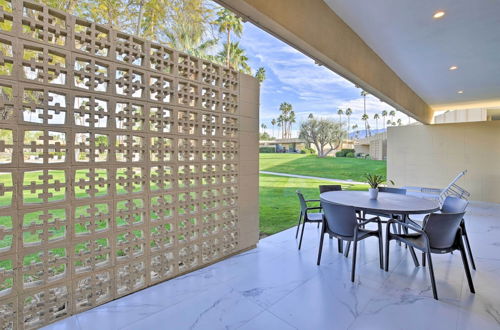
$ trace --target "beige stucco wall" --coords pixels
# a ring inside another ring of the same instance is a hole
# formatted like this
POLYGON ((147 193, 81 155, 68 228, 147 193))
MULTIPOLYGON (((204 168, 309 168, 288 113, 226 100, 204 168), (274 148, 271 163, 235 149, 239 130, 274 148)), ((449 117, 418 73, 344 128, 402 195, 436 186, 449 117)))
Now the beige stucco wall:
POLYGON ((245 74, 240 74, 239 109, 240 120, 239 123, 240 134, 239 167, 239 196, 238 200, 239 210, 239 246, 240 250, 252 247, 259 241, 259 200, 258 196, 259 176, 258 172, 259 164, 259 97, 260 86, 258 82, 255 78, 245 74))
POLYGON ((460 171, 467 169, 469 173, 458 183, 471 193, 471 199, 475 200, 500 203, 500 122, 474 122, 469 123, 392 127, 388 131, 388 178, 394 180, 398 186, 419 186, 441 188, 445 187, 460 171))

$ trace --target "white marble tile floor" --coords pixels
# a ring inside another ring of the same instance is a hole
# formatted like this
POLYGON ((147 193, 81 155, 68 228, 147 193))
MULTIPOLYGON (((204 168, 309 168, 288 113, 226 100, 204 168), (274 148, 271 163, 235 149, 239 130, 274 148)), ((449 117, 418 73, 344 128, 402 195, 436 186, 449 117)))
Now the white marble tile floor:
POLYGON ((249 330, 308 329, 441 329, 500 329, 500 205, 474 202, 469 205, 466 221, 477 268, 472 274, 477 294, 470 294, 459 253, 433 256, 439 301, 433 299, 427 267, 415 267, 407 249, 391 242, 389 273, 380 269, 378 263, 377 239, 369 238, 360 243, 355 284, 350 282, 351 259, 337 253, 337 241, 326 239, 321 266, 315 266, 320 232, 313 223, 306 226, 302 250, 298 252, 294 227, 261 240, 257 248, 184 276, 165 282, 50 325, 44 329, 96 330, 105 329, 149 330, 162 329, 245 329, 249 330))

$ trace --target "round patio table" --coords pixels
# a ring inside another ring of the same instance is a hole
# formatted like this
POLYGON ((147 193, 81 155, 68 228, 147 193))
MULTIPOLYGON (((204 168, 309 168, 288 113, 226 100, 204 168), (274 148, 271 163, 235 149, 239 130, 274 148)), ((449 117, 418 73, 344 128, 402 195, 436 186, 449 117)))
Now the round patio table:
POLYGON ((348 206, 353 206, 355 209, 370 212, 390 214, 406 215, 415 214, 424 214, 434 212, 440 210, 438 202, 413 196, 391 193, 379 192, 376 200, 369 199, 369 193, 366 191, 331 191, 320 194, 321 202, 331 203, 348 206))
MULTIPOLYGON (((402 222, 407 222, 408 215, 413 214, 425 214, 437 211, 440 209, 438 202, 413 196, 391 193, 379 192, 377 200, 370 200, 368 191, 331 191, 320 194, 320 199, 322 203, 330 203, 354 207, 357 210, 361 210, 368 213, 383 214, 389 214, 402 215, 402 222)), ((410 253, 416 266, 420 266, 414 250, 411 246, 410 253)), ((405 228, 403 228, 406 233, 409 231, 405 228)))

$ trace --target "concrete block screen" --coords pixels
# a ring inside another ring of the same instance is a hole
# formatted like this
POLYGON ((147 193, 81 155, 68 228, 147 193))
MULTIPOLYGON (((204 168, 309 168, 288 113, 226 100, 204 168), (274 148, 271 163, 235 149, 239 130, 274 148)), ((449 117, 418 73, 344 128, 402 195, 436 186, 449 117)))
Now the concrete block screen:
POLYGON ((241 118, 258 118, 258 84, 253 78, 166 47, 91 23, 30 1, 2 1, 0 11, 0 329, 36 328, 203 266, 254 245, 257 240, 257 124, 243 128, 245 132, 255 133, 255 141, 240 141, 241 118), (243 79, 249 91, 245 98, 245 115, 240 114, 240 96, 246 93, 242 86, 243 79), (246 147, 246 164, 244 172, 240 170, 240 147, 246 147), (241 198, 255 213, 242 215, 241 198), (240 176, 245 178, 246 186, 240 187, 240 176))

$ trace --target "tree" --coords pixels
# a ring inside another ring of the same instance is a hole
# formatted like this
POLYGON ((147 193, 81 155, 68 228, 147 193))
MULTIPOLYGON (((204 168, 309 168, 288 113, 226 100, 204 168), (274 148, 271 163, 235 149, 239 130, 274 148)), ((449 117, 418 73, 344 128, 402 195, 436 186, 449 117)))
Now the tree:
POLYGON ((303 139, 310 144, 314 144, 318 153, 318 157, 325 157, 340 146, 341 146, 345 133, 340 123, 332 120, 311 118, 301 124, 300 129, 299 138, 303 139))
POLYGON ((352 110, 351 108, 347 108, 345 113, 347 117, 348 124, 347 125, 347 134, 349 140, 350 138, 349 134, 350 124, 350 117, 352 114, 352 110))
POLYGON ((284 102, 282 104, 281 102, 279 109, 281 113, 279 118, 281 119, 282 127, 282 138, 287 138, 289 135, 289 125, 290 117, 293 107, 290 103, 284 102))
POLYGON ((263 131, 264 133, 265 131, 265 130, 267 127, 267 125, 263 123, 262 122, 261 127, 263 131))
POLYGON ((314 118, 314 117, 313 113, 311 113, 308 115, 308 119, 310 119, 314 118))
POLYGON ((255 77, 260 82, 258 83, 262 83, 266 78, 266 71, 264 67, 259 67, 256 72, 255 77))
POLYGON ((295 111, 294 113, 293 109, 290 113, 288 120, 289 126, 288 134, 288 138, 291 138, 292 136, 292 126, 296 121, 295 111))
POLYGON ((389 126, 390 124, 391 126, 391 120, 387 120, 386 124, 389 126))
POLYGON ((342 115, 344 114, 343 110, 339 108, 337 112, 337 113, 339 116, 339 121, 342 126, 342 115))
POLYGON ((284 121, 283 116, 282 114, 278 116, 277 122, 277 126, 281 128, 281 137, 283 140, 284 136, 284 121))
POLYGON ((264 132, 260 134, 259 140, 266 141, 272 140, 272 139, 267 132, 264 132))
POLYGON ((41 3, 57 9, 62 10, 69 14, 74 14, 74 11, 76 7, 77 1, 78 0, 39 0, 37 1, 41 3))
POLYGON ((364 122, 365 130, 365 137, 368 137, 368 122, 367 122, 369 118, 369 117, 366 113, 364 114, 363 114, 361 118, 364 122))
POLYGON ((393 110, 392 109, 389 113, 390 118, 391 116, 391 121, 394 122, 394 118, 396 114, 397 113, 393 110))
POLYGON ((401 126, 402 124, 402 119, 400 118, 398 118, 397 121, 398 126, 401 126))
POLYGON ((383 121, 382 119, 384 126, 384 131, 386 128, 386 118, 388 114, 389 113, 385 110, 383 110, 382 113, 383 121))
MULTIPOLYGON (((207 38, 207 28, 213 20, 213 11, 206 7, 204 0, 163 0, 166 4, 168 14, 165 25, 162 31, 156 32, 164 36, 166 44, 170 47, 187 53, 199 57, 211 60, 215 60, 213 56, 209 55, 209 50, 218 44, 218 40, 213 38, 207 38)), ((154 29, 153 24, 150 28, 154 29)))
MULTIPOLYGON (((98 1, 82 1, 78 7, 83 17, 99 24, 107 25, 112 28, 123 31, 127 31, 130 26, 132 25, 130 8, 124 0, 100 0, 98 1)), ((55 3, 56 1, 49 1, 55 3)), ((60 7, 59 5, 54 7, 60 7)))
POLYGON ((272 134, 274 138, 274 127, 277 123, 276 119, 274 117, 271 121, 272 129, 272 134))
MULTIPOLYGON (((362 115, 362 120, 364 120, 365 126, 365 133, 368 134, 368 124, 367 119, 368 121, 368 116, 366 112, 366 96, 369 94, 365 91, 361 91, 361 96, 363 97, 364 101, 364 112, 363 117, 362 115), (363 119, 364 116, 365 117, 366 115, 366 119, 363 119)), ((366 137, 368 136, 367 134, 366 137)))
POLYGON ((228 44, 224 43, 223 50, 218 53, 217 58, 222 59, 229 53, 229 67, 235 70, 241 71, 241 72, 249 74, 251 73, 251 69, 247 62, 249 58, 245 55, 245 51, 239 47, 239 42, 228 44))
POLYGON ((375 115, 374 113, 374 118, 376 122, 376 129, 378 132, 378 121, 380 118, 379 114, 377 112, 375 115))
MULTIPOLYGON (((219 33, 226 33, 226 45, 231 45, 231 34, 233 31, 236 36, 240 37, 243 31, 243 25, 242 20, 229 10, 222 8, 217 13, 218 17, 215 22, 219 27, 219 33)), ((226 58, 226 66, 231 67, 231 48, 225 48, 226 58)))

